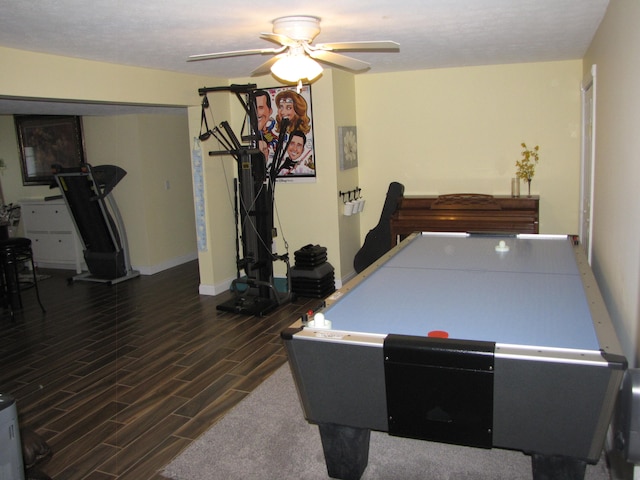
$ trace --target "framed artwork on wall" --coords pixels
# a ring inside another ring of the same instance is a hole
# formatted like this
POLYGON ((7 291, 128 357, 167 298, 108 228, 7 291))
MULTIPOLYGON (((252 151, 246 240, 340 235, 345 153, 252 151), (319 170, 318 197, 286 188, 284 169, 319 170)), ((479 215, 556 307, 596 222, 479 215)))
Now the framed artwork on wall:
POLYGON ((340 170, 344 170, 356 167, 358 166, 357 135, 357 128, 354 126, 340 126, 338 130, 340 170))
POLYGON ((314 149, 313 118, 312 112, 311 89, 310 85, 303 85, 298 93, 296 86, 258 89, 253 91, 256 104, 260 142, 260 147, 267 161, 267 170, 277 169, 276 181, 287 183, 295 182, 300 183, 316 182, 316 165, 314 149), (280 139, 282 139, 282 149, 281 153, 274 163, 277 146, 280 139), (286 128, 282 128, 283 119, 288 119, 288 124, 286 128))
POLYGON ((50 185, 54 180, 52 174, 52 165, 56 164, 66 168, 71 167, 77 167, 85 163, 85 152, 81 118, 77 116, 47 115, 14 115, 20 156, 23 181, 23 185, 50 185))

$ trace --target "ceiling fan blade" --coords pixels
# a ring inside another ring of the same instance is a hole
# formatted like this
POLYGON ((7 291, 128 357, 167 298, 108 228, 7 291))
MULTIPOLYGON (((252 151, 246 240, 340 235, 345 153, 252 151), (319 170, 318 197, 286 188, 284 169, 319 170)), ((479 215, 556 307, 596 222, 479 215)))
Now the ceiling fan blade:
POLYGON ((276 54, 281 53, 284 49, 288 48, 284 46, 280 48, 254 49, 250 50, 243 50, 223 52, 206 54, 192 55, 188 57, 187 61, 196 61, 214 59, 233 57, 250 55, 261 54, 276 54))
POLYGON ((366 70, 370 68, 370 64, 366 62, 350 57, 324 50, 313 50, 308 53, 313 58, 323 62, 332 64, 349 70, 358 72, 366 70))
POLYGON ((265 32, 261 32, 260 37, 266 40, 274 42, 284 46, 295 46, 298 42, 285 35, 275 33, 265 32))
POLYGON ((400 46, 397 42, 391 41, 358 41, 354 42, 342 42, 317 44, 313 48, 333 51, 339 50, 348 51, 398 51, 400 46))
POLYGON ((277 55, 268 60, 255 69, 251 74, 252 77, 257 76, 258 76, 270 73, 271 66, 278 60, 283 56, 281 55, 277 55))

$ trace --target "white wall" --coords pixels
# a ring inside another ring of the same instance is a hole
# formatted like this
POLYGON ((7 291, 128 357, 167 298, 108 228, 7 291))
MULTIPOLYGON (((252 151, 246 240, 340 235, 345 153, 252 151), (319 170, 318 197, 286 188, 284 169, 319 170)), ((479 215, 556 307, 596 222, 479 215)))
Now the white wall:
POLYGON ((596 151, 593 208, 593 269, 624 350, 631 365, 637 365, 639 348, 640 322, 640 207, 637 194, 640 177, 640 97, 638 93, 640 74, 640 3, 635 0, 618 0, 610 3, 605 17, 585 57, 584 66, 585 74, 593 63, 597 65, 596 118, 596 151))

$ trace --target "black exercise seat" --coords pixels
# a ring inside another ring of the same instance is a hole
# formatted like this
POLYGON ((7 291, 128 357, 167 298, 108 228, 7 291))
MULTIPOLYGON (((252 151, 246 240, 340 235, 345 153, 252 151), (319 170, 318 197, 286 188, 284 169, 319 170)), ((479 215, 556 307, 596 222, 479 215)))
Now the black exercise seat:
POLYGON ((356 273, 360 273, 391 249, 392 243, 390 221, 391 217, 396 210, 398 203, 404 192, 404 185, 397 182, 391 182, 389 186, 381 215, 377 226, 370 230, 367 234, 363 245, 354 258, 354 268, 356 273))

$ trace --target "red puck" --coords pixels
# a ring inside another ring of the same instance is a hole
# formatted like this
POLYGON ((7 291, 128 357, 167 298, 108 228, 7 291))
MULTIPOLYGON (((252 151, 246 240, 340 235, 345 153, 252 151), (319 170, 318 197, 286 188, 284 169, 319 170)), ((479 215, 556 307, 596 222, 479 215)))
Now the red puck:
POLYGON ((445 331, 439 330, 433 330, 428 333, 428 337, 439 338, 447 338, 449 337, 449 333, 445 331))

